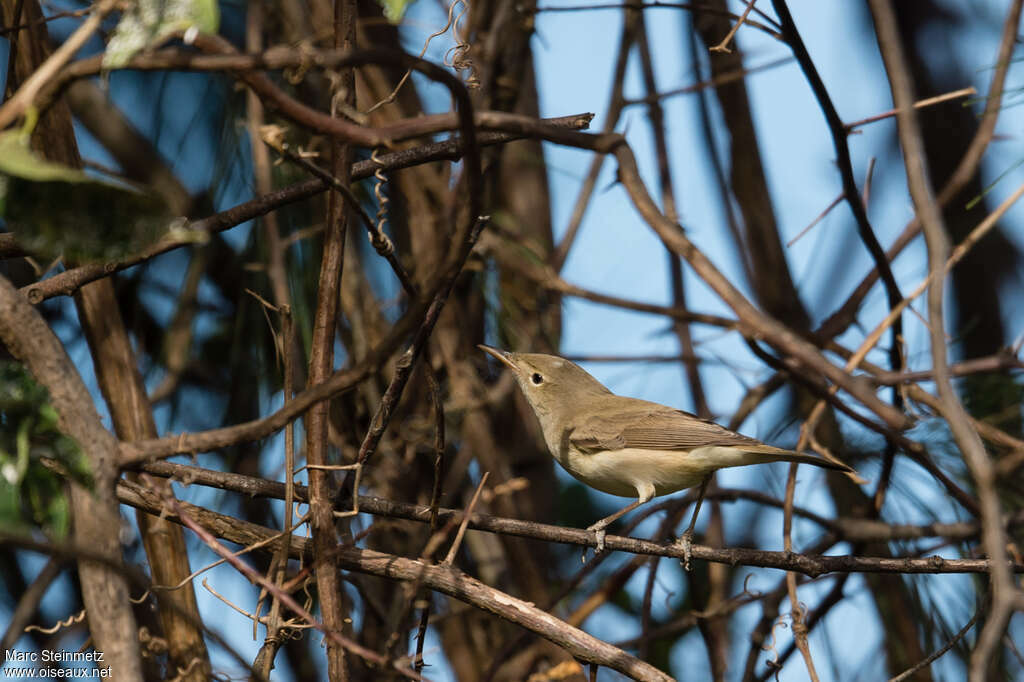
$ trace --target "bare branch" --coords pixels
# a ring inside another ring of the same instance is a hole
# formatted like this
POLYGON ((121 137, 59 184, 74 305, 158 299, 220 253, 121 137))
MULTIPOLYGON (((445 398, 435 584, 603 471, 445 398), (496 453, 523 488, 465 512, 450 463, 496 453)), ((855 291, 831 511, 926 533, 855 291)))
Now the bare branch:
MULTIPOLYGON (((532 631, 568 650, 576 658, 608 667, 638 679, 671 682, 672 678, 653 667, 606 643, 571 626, 528 603, 488 586, 453 567, 426 563, 379 552, 338 545, 333 558, 340 568, 403 581, 421 581, 425 586, 458 599, 532 631)), ((185 517, 180 520, 176 512, 170 519, 181 522, 192 521, 189 526, 196 530, 204 529, 210 533, 235 543, 248 544, 275 534, 273 530, 177 501, 174 510, 180 510, 185 517)), ((125 502, 141 508, 159 509, 160 500, 144 488, 124 481, 122 488, 125 502)), ((309 556, 311 543, 305 538, 296 537, 291 540, 291 554, 296 557, 309 556)), ((281 540, 276 540, 267 546, 271 552, 281 540)), ((264 586, 271 590, 276 589, 269 582, 264 586)))
POLYGON ((983 525, 983 543, 986 553, 993 562, 991 577, 993 610, 983 629, 971 658, 970 675, 971 682, 980 682, 986 678, 994 649, 1002 637, 1012 611, 1018 607, 1019 595, 1006 564, 1005 536, 1001 521, 1002 509, 996 489, 995 471, 977 432, 971 425, 950 380, 943 310, 944 286, 949 245, 943 217, 933 192, 925 161, 925 152, 915 110, 913 86, 899 36, 896 17, 889 0, 869 0, 878 43, 889 78, 893 101, 898 110, 897 121, 910 193, 928 245, 929 273, 928 307, 932 358, 941 409, 977 486, 983 525))

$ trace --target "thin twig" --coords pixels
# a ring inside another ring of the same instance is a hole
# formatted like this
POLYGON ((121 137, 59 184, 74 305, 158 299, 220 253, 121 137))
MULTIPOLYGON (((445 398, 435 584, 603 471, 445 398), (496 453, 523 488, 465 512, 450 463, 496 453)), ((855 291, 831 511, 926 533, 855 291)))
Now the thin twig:
POLYGON ((463 514, 463 518, 460 524, 456 535, 441 565, 451 565, 454 561, 462 542, 463 537, 467 528, 475 507, 479 499, 481 491, 484 489, 489 472, 484 472, 478 485, 472 497, 463 514))
POLYGON ((979 617, 980 611, 976 611, 972 617, 949 641, 926 658, 903 672, 891 678, 888 682, 902 682, 909 679, 919 671, 929 666, 935 661, 955 646, 970 630, 976 623, 979 617))
POLYGON ((220 556, 250 581, 261 586, 307 622, 340 647, 368 661, 383 667, 392 667, 400 674, 410 679, 422 679, 418 674, 395 665, 390 666, 388 661, 375 652, 364 647, 337 632, 326 627, 276 584, 241 560, 223 547, 211 533, 194 519, 192 513, 181 503, 169 496, 163 496, 162 501, 180 523, 192 530, 209 548, 220 556))
POLYGON ((800 239, 804 236, 815 226, 825 218, 838 204, 844 200, 845 195, 841 192, 827 207, 804 228, 786 243, 786 247, 791 247, 800 239))
MULTIPOLYGON (((786 574, 785 582, 790 604, 791 625, 794 641, 802 656, 810 679, 814 682, 820 682, 807 640, 808 630, 803 618, 805 609, 799 600, 797 593, 796 574, 791 571, 786 574)), ((793 509, 798 463, 794 462, 789 465, 785 495, 783 533, 784 552, 792 552, 792 527, 793 509)), ((797 446, 798 451, 806 448, 806 440, 808 432, 802 432, 800 441, 797 446)))
POLYGON ((727 46, 738 30, 746 21, 749 14, 754 7, 756 0, 748 0, 748 4, 736 23, 718 45, 709 48, 711 52, 721 52, 728 53, 732 51, 727 46))
MULTIPOLYGON (((972 86, 936 96, 919 100, 913 105, 916 110, 955 99, 969 96, 977 94, 977 89, 972 86)), ((852 131, 859 127, 888 118, 897 116, 897 109, 890 109, 888 111, 845 124, 848 131, 852 131)))

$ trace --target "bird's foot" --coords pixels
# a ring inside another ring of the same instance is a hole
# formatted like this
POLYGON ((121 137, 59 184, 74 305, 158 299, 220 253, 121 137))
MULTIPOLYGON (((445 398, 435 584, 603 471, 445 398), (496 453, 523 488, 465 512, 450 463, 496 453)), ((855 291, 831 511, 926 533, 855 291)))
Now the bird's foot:
POLYGON ((677 539, 676 544, 682 547, 684 556, 683 567, 686 572, 690 572, 690 563, 692 547, 692 539, 693 533, 692 529, 689 529, 677 539))
MULTIPOLYGON (((586 529, 595 533, 595 556, 605 550, 605 542, 606 532, 603 525, 595 524, 586 529)), ((583 563, 586 563, 586 550, 585 548, 582 557, 583 563)))
POLYGON ((606 531, 602 529, 595 529, 595 538, 596 542, 595 549, 595 554, 598 554, 604 551, 605 547, 605 543, 606 531))

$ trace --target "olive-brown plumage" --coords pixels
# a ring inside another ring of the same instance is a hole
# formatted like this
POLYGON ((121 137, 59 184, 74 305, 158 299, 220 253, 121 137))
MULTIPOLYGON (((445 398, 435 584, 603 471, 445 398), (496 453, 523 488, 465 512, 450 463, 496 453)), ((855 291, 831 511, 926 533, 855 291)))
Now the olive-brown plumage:
POLYGON ((589 527, 598 533, 599 547, 606 527, 617 518, 654 497, 703 484, 713 472, 721 468, 779 461, 799 462, 850 473, 852 468, 817 456, 771 446, 684 411, 647 401, 616 395, 575 363, 553 355, 507 352, 483 345, 479 346, 510 369, 536 415, 552 456, 573 476, 597 490, 625 497, 636 497, 638 501, 589 527))

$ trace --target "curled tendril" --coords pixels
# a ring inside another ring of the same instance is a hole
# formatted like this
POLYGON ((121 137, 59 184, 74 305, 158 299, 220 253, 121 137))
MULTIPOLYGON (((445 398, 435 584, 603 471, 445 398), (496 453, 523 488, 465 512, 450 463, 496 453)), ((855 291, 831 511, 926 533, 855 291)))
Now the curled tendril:
MULTIPOLYGON (((479 80, 476 75, 474 63, 465 55, 471 47, 458 27, 468 11, 468 3, 464 0, 454 0, 448 8, 447 21, 444 27, 428 36, 418 56, 423 58, 432 40, 444 34, 451 28, 456 45, 447 52, 443 60, 444 64, 460 71, 469 69, 469 74, 465 80, 466 88, 474 89, 479 87, 479 80), (461 5, 462 9, 456 18, 455 13, 456 7, 461 5)), ((410 77, 412 71, 406 71, 394 89, 385 97, 362 113, 368 114, 387 104, 394 102, 398 93, 410 77)))
POLYGON ((382 256, 388 256, 394 252, 394 245, 384 231, 384 226, 387 221, 387 206, 389 199, 383 190, 387 180, 383 173, 383 165, 379 157, 380 148, 375 148, 371 154, 371 160, 378 164, 377 168, 374 173, 375 181, 373 190, 378 203, 378 209, 376 215, 376 223, 374 231, 368 230, 368 238, 374 249, 382 256))
POLYGON ((67 628, 74 624, 80 623, 85 619, 86 613, 84 609, 77 613, 69 617, 65 620, 60 620, 53 626, 49 628, 45 628, 37 625, 29 625, 25 627, 24 632, 27 633, 37 631, 46 634, 54 634, 63 628, 67 628))
POLYGON ((456 44, 446 52, 443 63, 459 72, 468 71, 465 82, 467 88, 474 89, 480 86, 474 63, 468 55, 471 45, 466 41, 465 31, 462 26, 463 20, 469 9, 468 4, 463 0, 455 0, 449 10, 449 21, 451 21, 452 14, 456 5, 462 4, 462 9, 452 24, 452 33, 456 44))
POLYGON ((778 659, 779 655, 776 646, 776 630, 780 628, 784 629, 788 628, 788 624, 784 620, 786 616, 780 616, 773 625, 764 644, 760 647, 764 651, 769 652, 771 657, 766 662, 770 668, 778 667, 778 659))

